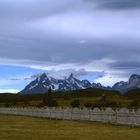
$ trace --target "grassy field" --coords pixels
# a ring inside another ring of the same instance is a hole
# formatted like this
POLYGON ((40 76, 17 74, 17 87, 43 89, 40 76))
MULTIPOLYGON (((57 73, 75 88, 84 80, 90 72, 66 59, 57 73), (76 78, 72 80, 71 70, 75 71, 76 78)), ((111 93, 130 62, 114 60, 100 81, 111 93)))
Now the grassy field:
POLYGON ((0 115, 0 140, 139 140, 140 138, 140 128, 132 128, 125 126, 116 126, 108 124, 105 124, 93 122, 83 122, 73 121, 53 120, 43 119, 39 118, 35 118, 19 116, 12 116, 0 115))

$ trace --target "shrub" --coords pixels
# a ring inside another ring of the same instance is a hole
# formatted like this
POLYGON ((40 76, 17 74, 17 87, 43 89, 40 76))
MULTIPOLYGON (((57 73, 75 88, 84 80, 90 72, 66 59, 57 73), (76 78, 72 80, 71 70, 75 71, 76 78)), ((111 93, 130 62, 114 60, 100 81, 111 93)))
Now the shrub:
POLYGON ((5 103, 5 107, 10 107, 11 105, 9 103, 5 103))
POLYGON ((137 100, 133 100, 130 105, 132 107, 138 107, 139 105, 139 101, 137 100))
POLYGON ((105 103, 105 107, 117 107, 117 102, 110 101, 112 102, 107 102, 105 103))
POLYGON ((117 107, 118 106, 117 102, 102 102, 92 103, 88 102, 84 104, 86 108, 87 107, 91 108, 98 107, 100 108, 101 107, 117 107))
POLYGON ((36 106, 38 107, 44 107, 45 106, 44 102, 41 102, 41 103, 36 106))
POLYGON ((55 100, 50 101, 52 102, 45 102, 44 104, 44 101, 39 104, 38 107, 42 107, 46 106, 51 107, 57 107, 58 105, 57 101, 55 100))
POLYGON ((56 100, 52 100, 51 107, 57 107, 58 105, 57 101, 56 100))
POLYGON ((65 94, 63 97, 64 100, 70 100, 71 98, 70 94, 65 94))
POLYGON ((88 102, 83 105, 86 107, 91 108, 98 107, 98 105, 94 103, 90 103, 88 102))
POLYGON ((27 101, 24 101, 23 104, 25 106, 29 106, 31 104, 27 101))
POLYGON ((76 107, 80 107, 80 103, 79 100, 75 100, 71 102, 71 107, 74 107, 72 108, 76 107))

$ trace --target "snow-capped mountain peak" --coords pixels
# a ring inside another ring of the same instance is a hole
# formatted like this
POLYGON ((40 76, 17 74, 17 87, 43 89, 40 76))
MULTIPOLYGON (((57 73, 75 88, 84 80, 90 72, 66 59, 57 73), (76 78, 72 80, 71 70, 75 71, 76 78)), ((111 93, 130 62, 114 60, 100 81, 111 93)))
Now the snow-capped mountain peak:
POLYGON ((43 73, 42 75, 37 78, 25 87, 20 93, 21 94, 26 94, 33 93, 31 94, 38 93, 45 93, 49 91, 47 90, 51 87, 53 91, 70 91, 80 89, 93 88, 97 88, 111 90, 116 90, 122 92, 120 93, 124 93, 128 91, 129 90, 136 88, 140 88, 140 75, 135 74, 131 76, 127 82, 122 81, 118 82, 112 87, 105 87, 103 86, 99 83, 92 83, 92 84, 87 80, 82 80, 82 81, 78 79, 72 74, 67 78, 61 79, 56 79, 47 75, 48 74, 43 73))
POLYGON ((68 78, 69 79, 73 79, 74 77, 73 73, 72 72, 68 78))
POLYGON ((127 82, 121 81, 122 82, 118 82, 115 84, 114 85, 112 88, 112 89, 120 91, 122 93, 124 93, 132 89, 139 88, 140 88, 140 75, 134 74, 133 75, 132 74, 127 82))
MULTIPOLYGON (((33 81, 23 89, 20 93, 21 94, 38 93, 43 93, 47 92, 50 87, 51 87, 53 91, 68 91, 80 89, 84 89, 92 87, 92 84, 87 80, 82 80, 82 81, 78 79, 72 74, 67 78, 63 79, 56 79, 52 77, 48 76, 46 75, 48 74, 43 73, 43 74, 33 81)), ((96 84, 94 83, 94 87, 100 87, 101 87, 101 83, 100 86, 99 85, 95 86, 96 84)))

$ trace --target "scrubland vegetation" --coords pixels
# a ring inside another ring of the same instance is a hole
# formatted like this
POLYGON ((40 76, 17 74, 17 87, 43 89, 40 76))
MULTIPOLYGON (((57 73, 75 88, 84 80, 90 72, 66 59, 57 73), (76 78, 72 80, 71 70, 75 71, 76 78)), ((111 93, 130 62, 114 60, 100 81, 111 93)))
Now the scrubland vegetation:
POLYGON ((0 106, 3 107, 35 107, 52 106, 71 107, 88 107, 92 108, 97 107, 117 107, 117 108, 121 107, 125 107, 132 108, 132 107, 139 108, 140 106, 140 89, 132 90, 127 93, 124 95, 116 91, 109 91, 101 89, 97 89, 89 88, 91 89, 80 90, 68 92, 53 92, 49 94, 32 94, 28 95, 10 94, 0 94, 0 106))

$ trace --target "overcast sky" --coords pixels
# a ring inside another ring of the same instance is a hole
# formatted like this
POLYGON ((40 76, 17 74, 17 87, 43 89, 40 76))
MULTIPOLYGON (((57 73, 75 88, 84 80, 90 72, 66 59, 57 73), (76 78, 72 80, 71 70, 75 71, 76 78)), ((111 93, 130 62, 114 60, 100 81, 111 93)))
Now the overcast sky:
POLYGON ((44 71, 51 75, 55 75, 57 77, 63 77, 68 75, 72 72, 78 77, 88 79, 92 82, 100 82, 104 85, 112 85, 116 82, 122 80, 127 80, 130 75, 134 73, 140 74, 140 4, 140 0, 21 0, 23 1, 15 0, 0 0, 0 75, 0 91, 14 91, 21 90, 30 80, 28 78, 37 73, 43 72, 44 71))

